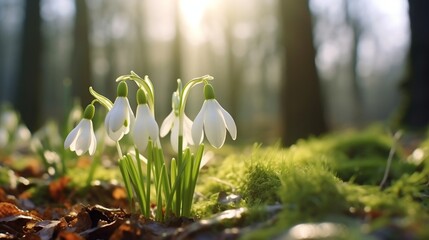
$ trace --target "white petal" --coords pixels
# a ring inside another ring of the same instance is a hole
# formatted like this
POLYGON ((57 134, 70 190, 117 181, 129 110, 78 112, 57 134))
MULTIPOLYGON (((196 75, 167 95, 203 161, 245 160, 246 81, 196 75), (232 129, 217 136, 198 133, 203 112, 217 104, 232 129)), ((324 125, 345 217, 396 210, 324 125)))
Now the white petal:
MULTIPOLYGON (((107 127, 111 129, 111 131, 115 132, 123 126, 124 126, 125 121, 128 120, 129 115, 128 106, 128 102, 127 98, 123 97, 117 97, 113 106, 111 110, 110 111, 110 117, 109 124, 107 127)), ((127 126, 129 126, 129 121, 127 126)))
POLYGON ((166 117, 161 125, 160 132, 160 136, 162 137, 166 136, 171 129, 172 129, 173 125, 173 123, 176 117, 174 111, 171 111, 169 115, 166 117))
POLYGON ((136 122, 133 135, 134 143, 139 150, 140 152, 144 152, 146 149, 148 142, 149 139, 147 135, 144 131, 143 126, 141 126, 136 120, 136 122))
POLYGON ((133 132, 133 136, 134 142, 136 146, 141 152, 145 150, 147 146, 150 136, 154 142, 158 140, 159 131, 158 126, 147 104, 140 104, 137 108, 136 116, 136 120, 133 132))
POLYGON ((158 125, 151 112, 147 104, 142 104, 143 106, 141 107, 144 118, 146 121, 146 126, 145 126, 151 139, 155 141, 157 138, 158 140, 159 133, 159 129, 158 125))
POLYGON ((91 120, 91 127, 90 125, 91 131, 91 140, 89 148, 89 150, 88 150, 90 155, 93 155, 95 152, 97 144, 97 142, 94 131, 93 130, 93 125, 91 120))
POLYGON ((171 130, 170 141, 173 149, 177 154, 178 150, 178 139, 179 127, 179 123, 178 125, 179 120, 177 117, 176 119, 172 129, 171 130))
POLYGON ((206 134, 208 140, 213 147, 218 148, 222 147, 225 141, 226 136, 226 132, 225 123, 222 113, 217 104, 212 100, 207 100, 207 105, 206 112, 204 118, 204 130, 206 134))
POLYGON ((114 132, 109 129, 109 128, 107 129, 108 135, 114 142, 115 140, 115 142, 120 140, 124 135, 124 131, 125 127, 121 127, 123 128, 118 129, 118 131, 114 131, 114 132))
POLYGON ((110 121, 111 113, 113 112, 109 111, 106 115, 104 123, 105 129, 106 127, 106 131, 110 137, 110 133, 108 132, 111 132, 109 127, 110 123, 110 121))
POLYGON ((201 144, 203 140, 204 136, 203 129, 203 125, 204 117, 206 110, 206 106, 207 100, 204 102, 200 111, 197 115, 193 122, 191 131, 194 144, 201 144))
POLYGON ((144 128, 144 117, 141 110, 140 105, 137 107, 136 114, 136 118, 135 125, 134 125, 132 137, 133 137, 134 143, 139 150, 141 152, 142 152, 146 149, 147 143, 147 139, 144 128))
POLYGON ((127 117, 128 125, 124 128, 126 128, 124 132, 124 134, 128 134, 131 128, 132 129, 133 129, 135 121, 134 113, 133 112, 129 103, 128 99, 126 99, 126 103, 128 107, 127 110, 128 108, 128 119, 127 117))
MULTIPOLYGON (((73 149, 74 147, 73 141, 74 143, 80 130, 82 119, 77 126, 70 132, 66 138, 64 143, 64 147, 65 149, 70 148, 73 143, 73 149)), ((71 150, 73 151, 72 148, 71 150)))
POLYGON ((192 137, 192 133, 191 131, 193 122, 185 115, 184 116, 184 124, 183 129, 184 141, 185 139, 187 143, 191 145, 195 145, 194 144, 192 137))
POLYGON ((237 136, 237 130, 235 122, 230 114, 216 101, 216 102, 218 106, 221 111, 225 121, 226 127, 228 130, 230 134, 232 139, 235 140, 237 136))
POLYGON ((79 155, 79 156, 87 151, 88 151, 91 141, 91 136, 93 133, 91 127, 91 121, 87 119, 83 119, 81 122, 82 122, 81 130, 76 140, 76 154, 79 155))
POLYGON ((117 141, 118 141, 122 138, 124 134, 124 129, 123 131, 124 126, 122 124, 122 127, 116 131, 114 131, 110 128, 112 117, 115 113, 115 111, 111 111, 115 108, 113 106, 112 108, 107 114, 105 120, 105 126, 107 133, 107 134, 109 137, 111 139, 116 142, 117 141))

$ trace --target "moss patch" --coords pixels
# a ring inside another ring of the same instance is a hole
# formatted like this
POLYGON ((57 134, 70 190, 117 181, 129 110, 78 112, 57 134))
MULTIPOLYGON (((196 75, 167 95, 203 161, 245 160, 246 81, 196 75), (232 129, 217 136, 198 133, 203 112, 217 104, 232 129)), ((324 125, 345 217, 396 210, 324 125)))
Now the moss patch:
MULTIPOLYGON (((396 236, 406 236, 410 232, 418 238, 428 234, 424 223, 429 223, 427 189, 427 157, 424 157, 423 163, 419 165, 411 164, 402 147, 398 148, 394 156, 387 186, 383 191, 378 186, 382 180, 393 139, 378 126, 365 131, 336 133, 320 138, 315 138, 299 142, 286 150, 277 145, 269 147, 254 146, 250 149, 244 149, 241 154, 230 155, 223 161, 218 162, 201 176, 198 190, 203 196, 195 206, 201 216, 207 216, 223 209, 218 207, 218 193, 224 191, 242 196, 242 202, 228 208, 245 206, 251 209, 263 209, 260 207, 280 203, 284 208, 273 223, 241 237, 248 239, 272 238, 289 234, 288 230, 301 223, 330 224, 340 226, 341 232, 336 238, 347 236, 353 239, 366 239, 376 237, 385 231, 396 236)), ((248 218, 257 221, 265 221, 267 216, 259 211, 252 211, 256 214, 248 218)))

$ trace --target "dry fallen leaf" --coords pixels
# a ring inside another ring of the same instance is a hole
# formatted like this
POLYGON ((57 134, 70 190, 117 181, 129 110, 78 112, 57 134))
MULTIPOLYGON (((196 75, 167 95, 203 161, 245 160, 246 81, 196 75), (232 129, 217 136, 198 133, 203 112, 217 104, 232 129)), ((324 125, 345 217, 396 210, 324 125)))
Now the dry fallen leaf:
POLYGON ((70 183, 70 178, 66 177, 62 177, 54 181, 52 181, 49 185, 49 193, 51 198, 56 201, 59 202, 64 203, 67 198, 66 191, 69 181, 70 183))
POLYGON ((0 229, 4 234, 13 235, 14 237, 19 239, 25 236, 28 239, 34 239, 35 236, 31 233, 34 225, 43 220, 38 217, 28 212, 20 210, 16 205, 10 203, 2 202, 0 205, 0 229))

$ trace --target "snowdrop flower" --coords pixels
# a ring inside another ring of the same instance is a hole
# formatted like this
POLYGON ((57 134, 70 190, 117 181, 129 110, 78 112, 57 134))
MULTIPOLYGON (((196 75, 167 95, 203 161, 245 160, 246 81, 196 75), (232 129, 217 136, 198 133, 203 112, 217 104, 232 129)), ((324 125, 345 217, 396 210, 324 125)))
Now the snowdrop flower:
POLYGON ((159 142, 159 130, 157 122, 156 122, 153 114, 148 106, 147 101, 146 95, 142 89, 137 90, 137 102, 138 104, 136 112, 136 116, 135 125, 133 131, 133 137, 134 143, 141 153, 145 150, 150 139, 154 141, 157 145, 159 142))
POLYGON ((30 142, 31 138, 32 135, 30 131, 24 124, 20 124, 17 128, 13 136, 13 141, 14 147, 20 148, 23 147, 27 146, 30 142))
MULTIPOLYGON (((167 135, 171 130, 170 140, 172 147, 175 152, 178 152, 178 147, 179 125, 179 105, 180 99, 179 94, 177 91, 173 93, 172 102, 172 107, 173 109, 163 122, 161 126, 160 132, 160 136, 163 137, 167 135)), ((182 149, 185 149, 188 144, 193 145, 193 141, 191 132, 192 122, 184 113, 183 115, 183 134, 182 149)))
POLYGON ((0 117, 0 123, 7 131, 12 132, 17 128, 19 123, 19 119, 17 113, 12 110, 7 110, 3 112, 0 117))
POLYGON ((225 141, 226 135, 226 130, 228 130, 233 140, 235 140, 237 135, 237 129, 234 121, 230 114, 225 110, 221 106, 215 98, 213 87, 209 84, 206 84, 204 87, 205 100, 200 111, 197 115, 192 126, 192 135, 194 143, 202 143, 204 136, 204 131, 206 135, 208 140, 213 147, 218 148, 222 147, 225 141))
POLYGON ((127 98, 128 90, 127 84, 124 82, 119 82, 117 90, 117 97, 114 103, 112 108, 107 114, 105 120, 105 128, 106 126, 108 136, 114 141, 118 141, 126 134, 128 134, 134 123, 134 115, 131 109, 129 102, 127 98))
POLYGON ((88 151, 91 156, 95 153, 96 145, 96 140, 93 128, 92 119, 94 115, 95 109, 94 105, 90 104, 86 107, 84 113, 84 117, 79 123, 68 135, 64 143, 64 149, 70 148, 71 151, 75 151, 78 156, 79 156, 88 151))

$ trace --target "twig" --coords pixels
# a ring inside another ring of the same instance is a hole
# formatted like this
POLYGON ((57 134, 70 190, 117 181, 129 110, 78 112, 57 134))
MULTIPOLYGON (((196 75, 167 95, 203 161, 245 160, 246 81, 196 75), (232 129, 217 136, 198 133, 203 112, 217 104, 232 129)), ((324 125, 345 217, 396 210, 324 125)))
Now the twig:
POLYGON ((385 186, 390 170, 393 157, 396 151, 397 144, 402 135, 402 131, 397 131, 393 136, 393 141, 392 146, 389 152, 389 156, 388 157, 384 175, 382 180, 379 186, 381 190, 382 189, 385 187, 385 186))

